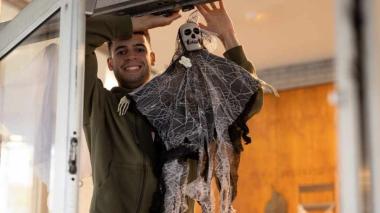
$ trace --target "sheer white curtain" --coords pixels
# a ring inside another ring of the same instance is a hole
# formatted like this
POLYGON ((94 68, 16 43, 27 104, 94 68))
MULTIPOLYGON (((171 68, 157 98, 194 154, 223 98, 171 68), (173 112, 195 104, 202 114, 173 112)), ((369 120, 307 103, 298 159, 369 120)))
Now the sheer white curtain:
POLYGON ((5 131, 2 132, 2 139, 0 161, 0 212, 31 212, 43 208, 36 203, 44 203, 45 209, 47 204, 47 197, 41 195, 41 190, 48 190, 51 167, 51 157, 53 153, 55 131, 57 90, 56 92, 58 64, 58 45, 51 40, 19 46, 3 59, 0 64, 0 123, 5 131), (18 200, 24 200, 20 204, 18 200), (41 202, 41 199, 46 200, 41 202))
POLYGON ((58 69, 58 45, 53 43, 49 45, 28 60, 24 56, 28 50, 24 54, 23 47, 15 51, 13 55, 9 55, 10 58, 2 61, 2 80, 1 82, 2 92, 0 97, 1 103, 0 121, 8 131, 3 149, 9 147, 7 151, 15 153, 18 151, 16 147, 22 147, 26 149, 33 166, 35 175, 39 177, 45 184, 49 185, 49 178, 51 151, 54 143, 55 126, 56 90, 56 76, 58 69), (21 146, 14 146, 16 141, 21 146))

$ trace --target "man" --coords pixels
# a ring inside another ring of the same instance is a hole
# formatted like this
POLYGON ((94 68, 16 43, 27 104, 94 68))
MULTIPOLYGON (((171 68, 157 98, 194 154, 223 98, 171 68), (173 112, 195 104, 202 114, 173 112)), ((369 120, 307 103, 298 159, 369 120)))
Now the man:
MULTIPOLYGON (((86 44, 86 66, 84 108, 84 127, 91 158, 94 188, 91 206, 91 213, 126 213, 133 212, 142 213, 149 212, 154 194, 157 187, 157 178, 154 174, 156 154, 154 139, 154 131, 145 118, 136 110, 132 102, 125 113, 121 112, 120 107, 127 103, 123 97, 138 87, 149 81, 152 67, 155 61, 155 55, 150 48, 148 29, 168 25, 181 16, 177 12, 168 17, 158 16, 131 17, 127 16, 102 16, 91 18, 87 21, 86 44), (97 63, 94 51, 105 42, 109 42, 110 56, 107 61, 110 70, 114 72, 119 86, 109 91, 104 88, 102 83, 97 77, 97 63)), ((207 25, 203 27, 218 34, 227 50, 225 56, 252 72, 254 67, 247 60, 237 39, 231 22, 221 1, 218 5, 214 3, 197 7, 205 18, 207 25)), ((256 112, 262 106, 260 97, 257 105, 256 112)), ((192 212, 191 206, 188 212, 192 212)))

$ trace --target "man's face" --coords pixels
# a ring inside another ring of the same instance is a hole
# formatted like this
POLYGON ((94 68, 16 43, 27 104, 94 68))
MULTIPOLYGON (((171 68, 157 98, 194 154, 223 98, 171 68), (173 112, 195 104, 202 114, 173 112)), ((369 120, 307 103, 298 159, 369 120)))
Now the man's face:
POLYGON ((145 36, 140 34, 133 34, 131 38, 127 40, 116 40, 112 41, 111 51, 111 55, 107 60, 109 69, 113 71, 116 78, 120 86, 126 88, 133 89, 138 87, 145 83, 149 80, 152 65, 154 65, 155 57, 145 36))

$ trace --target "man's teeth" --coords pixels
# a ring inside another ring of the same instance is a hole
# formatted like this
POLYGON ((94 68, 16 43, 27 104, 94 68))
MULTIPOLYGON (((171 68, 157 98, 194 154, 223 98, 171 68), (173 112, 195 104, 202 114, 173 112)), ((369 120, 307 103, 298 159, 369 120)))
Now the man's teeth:
POLYGON ((140 66, 133 66, 129 67, 126 67, 126 70, 133 71, 140 69, 140 66))

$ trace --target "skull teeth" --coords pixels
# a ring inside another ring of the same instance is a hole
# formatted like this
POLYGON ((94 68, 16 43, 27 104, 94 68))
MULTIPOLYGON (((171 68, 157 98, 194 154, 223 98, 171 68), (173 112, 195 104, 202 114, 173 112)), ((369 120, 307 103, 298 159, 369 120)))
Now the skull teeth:
POLYGON ((197 40, 187 40, 187 43, 188 45, 193 44, 197 44, 200 42, 197 40))

